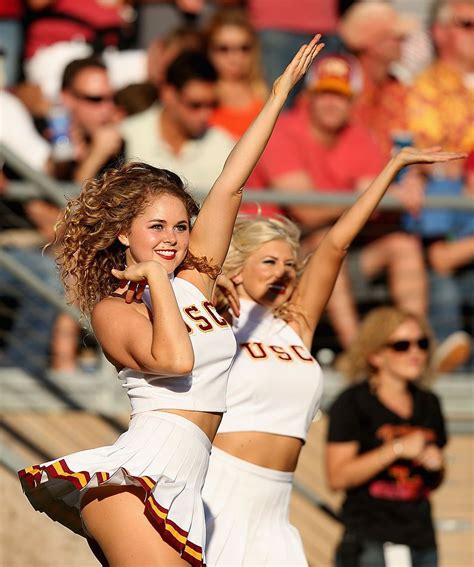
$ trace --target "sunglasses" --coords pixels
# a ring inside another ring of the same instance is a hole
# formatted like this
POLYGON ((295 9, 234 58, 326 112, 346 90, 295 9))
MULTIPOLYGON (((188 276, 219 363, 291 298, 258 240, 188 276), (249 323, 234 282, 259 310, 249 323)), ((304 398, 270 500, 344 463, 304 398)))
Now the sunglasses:
POLYGON ((218 44, 214 45, 212 49, 217 52, 223 54, 227 54, 232 52, 249 53, 252 49, 252 45, 248 43, 244 43, 246 44, 234 45, 218 44))
POLYGON ((417 346, 419 350, 426 351, 429 349, 430 343, 429 339, 427 337, 423 337, 415 341, 407 340, 400 340, 385 344, 386 346, 396 352, 407 352, 413 346, 417 346))
POLYGON ((459 18, 455 19, 454 18, 453 25, 457 27, 468 30, 474 29, 474 20, 459 18))
POLYGON ((181 99, 182 104, 183 104, 189 109, 195 111, 206 109, 207 110, 214 110, 218 107, 219 103, 217 100, 204 101, 192 100, 181 99))
POLYGON ((94 104, 99 104, 105 102, 113 102, 114 99, 113 95, 89 95, 75 91, 73 89, 72 93, 74 97, 80 100, 94 104))

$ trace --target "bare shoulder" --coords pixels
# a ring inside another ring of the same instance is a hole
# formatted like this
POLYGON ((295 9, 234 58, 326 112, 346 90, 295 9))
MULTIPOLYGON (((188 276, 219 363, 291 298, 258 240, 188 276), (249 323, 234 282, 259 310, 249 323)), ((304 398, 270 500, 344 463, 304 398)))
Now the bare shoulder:
POLYGON ((210 277, 200 272, 196 269, 191 269, 187 270, 180 270, 178 278, 182 279, 190 283, 200 291, 206 298, 210 298, 215 284, 215 280, 211 279, 210 277))
POLYGON ((148 311, 146 307, 143 303, 135 303, 127 304, 124 299, 117 297, 113 297, 109 296, 101 300, 94 308, 91 314, 91 323, 93 328, 96 333, 105 328, 109 329, 117 327, 120 322, 126 319, 129 323, 135 318, 148 318, 148 311))

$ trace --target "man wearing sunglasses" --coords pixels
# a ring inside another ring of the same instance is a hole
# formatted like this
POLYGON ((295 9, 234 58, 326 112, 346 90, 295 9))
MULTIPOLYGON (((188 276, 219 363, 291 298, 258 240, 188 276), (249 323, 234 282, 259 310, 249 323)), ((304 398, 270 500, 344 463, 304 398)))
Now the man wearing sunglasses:
POLYGON ((140 160, 158 167, 165 167, 178 173, 195 189, 208 191, 214 180, 219 174, 229 153, 234 145, 232 138, 222 130, 209 126, 210 117, 217 104, 216 82, 217 78, 215 70, 205 55, 197 51, 181 53, 168 67, 164 83, 160 90, 160 104, 127 119, 121 126, 126 145, 127 158, 140 160))
POLYGON ((118 116, 117 109, 114 103, 114 94, 105 64, 101 60, 93 57, 73 61, 67 65, 64 71, 62 81, 62 100, 64 105, 69 112, 70 120, 70 135, 73 146, 74 160, 60 172, 57 166, 56 171, 58 177, 75 181, 79 183, 98 174, 124 158, 124 143, 118 127, 118 116))
MULTIPOLYGON (((426 147, 440 145, 447 149, 461 151, 472 151, 474 144, 474 106, 473 102, 474 92, 474 0, 443 0, 437 5, 432 31, 438 57, 428 68, 419 75, 412 89, 408 100, 410 115, 410 129, 415 133, 417 142, 426 147)), ((450 166, 461 168, 462 163, 450 166)))

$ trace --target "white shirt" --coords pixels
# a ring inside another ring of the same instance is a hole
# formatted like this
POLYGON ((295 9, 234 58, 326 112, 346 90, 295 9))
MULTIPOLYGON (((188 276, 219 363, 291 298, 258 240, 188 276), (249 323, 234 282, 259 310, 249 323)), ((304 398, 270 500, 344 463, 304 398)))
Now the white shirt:
POLYGON ((250 300, 240 299, 240 317, 234 321, 233 328, 238 344, 238 350, 230 373, 227 394, 227 412, 224 416, 218 432, 258 431, 295 437, 304 440, 319 407, 323 385, 322 372, 320 367, 295 331, 283 320, 274 316, 270 310, 250 300))
POLYGON ((161 121, 161 107, 154 105, 150 109, 126 119, 122 124, 122 134, 126 143, 126 160, 142 161, 156 167, 168 169, 182 177, 194 189, 208 191, 221 172, 228 155, 236 142, 227 134, 218 128, 210 127, 201 138, 187 141, 179 153, 175 153, 162 138, 160 133, 161 121))
POLYGON ((2 143, 15 153, 34 169, 43 170, 51 151, 50 145, 36 130, 34 126, 33 120, 27 109, 19 99, 11 94, 2 90, 0 93, 0 142, 2 143))
MULTIPOLYGON (((194 353, 194 366, 192 372, 186 376, 175 377, 157 376, 126 368, 119 372, 119 378, 123 380, 132 406, 132 415, 141 412, 162 409, 177 409, 214 412, 224 412, 226 408, 226 391, 229 372, 236 349, 236 343, 231 328, 223 318, 218 315, 215 309, 197 287, 182 278, 177 277, 172 280, 172 286, 183 318, 187 326, 194 353)), ((143 302, 151 309, 151 299, 148 288, 143 295, 143 302)))

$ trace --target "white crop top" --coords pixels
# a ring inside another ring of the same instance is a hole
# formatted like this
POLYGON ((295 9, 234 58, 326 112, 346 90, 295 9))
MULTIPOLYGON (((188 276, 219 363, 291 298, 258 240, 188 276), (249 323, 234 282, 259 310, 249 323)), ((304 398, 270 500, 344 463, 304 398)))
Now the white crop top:
POLYGON ((252 301, 240 299, 240 317, 234 321, 233 328, 238 344, 238 351, 230 373, 227 392, 227 409, 219 428, 219 433, 247 431, 266 432, 305 439, 310 425, 319 407, 323 384, 321 368, 304 345, 297 333, 283 320, 274 316, 270 310, 252 301))
MULTIPOLYGON (((216 412, 224 412, 226 408, 226 391, 229 372, 236 349, 236 342, 230 326, 216 311, 200 290, 191 283, 177 276, 171 280, 177 302, 188 330, 194 353, 194 369, 189 375, 178 377, 162 377, 127 368, 123 369, 119 372, 119 378, 124 381, 123 387, 127 389, 133 415, 139 412, 162 409, 177 409, 216 412)), ((144 303, 151 309, 151 297, 147 288, 143 296, 144 303)))

